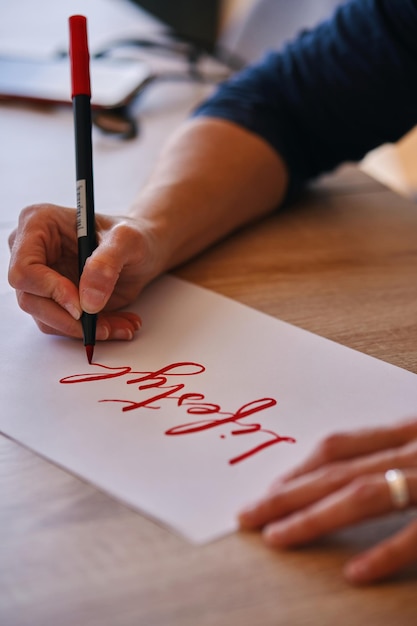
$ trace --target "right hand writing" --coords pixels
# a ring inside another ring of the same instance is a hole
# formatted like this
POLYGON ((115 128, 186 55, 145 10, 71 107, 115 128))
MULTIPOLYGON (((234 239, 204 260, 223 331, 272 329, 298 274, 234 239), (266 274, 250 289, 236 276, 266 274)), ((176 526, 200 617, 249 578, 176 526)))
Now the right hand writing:
POLYGON ((9 271, 9 283, 15 288, 19 305, 23 310, 32 315, 40 330, 46 333, 82 338, 82 329, 79 319, 82 312, 99 313, 96 336, 98 340, 114 339, 129 340, 140 327, 141 321, 137 314, 118 310, 134 301, 144 286, 158 274, 156 248, 150 223, 145 219, 140 221, 122 217, 96 216, 96 226, 99 245, 87 261, 79 281, 75 210, 48 204, 30 205, 21 212, 17 229, 9 237, 11 256, 9 271))

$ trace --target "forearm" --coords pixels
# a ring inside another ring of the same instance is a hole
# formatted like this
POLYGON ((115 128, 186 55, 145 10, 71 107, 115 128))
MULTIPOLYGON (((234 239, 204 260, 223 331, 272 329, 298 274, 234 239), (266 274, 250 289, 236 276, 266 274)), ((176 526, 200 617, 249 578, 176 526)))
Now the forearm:
POLYGON ((335 15, 309 31, 303 31, 280 50, 268 54, 258 62, 233 75, 230 80, 223 82, 206 101, 202 102, 194 114, 230 120, 262 138, 283 157, 290 173, 289 196, 323 173, 331 171, 344 161, 358 161, 369 151, 383 143, 396 141, 417 123, 417 84, 416 78, 417 56, 417 4, 415 0, 352 0, 339 6, 335 15))
POLYGON ((185 261, 236 229, 273 211, 281 202, 286 190, 288 177, 285 164, 278 154, 263 139, 236 125, 226 121, 203 117, 189 120, 173 136, 164 149, 150 179, 134 204, 129 214, 132 218, 148 220, 160 250, 159 271, 165 271, 185 261))

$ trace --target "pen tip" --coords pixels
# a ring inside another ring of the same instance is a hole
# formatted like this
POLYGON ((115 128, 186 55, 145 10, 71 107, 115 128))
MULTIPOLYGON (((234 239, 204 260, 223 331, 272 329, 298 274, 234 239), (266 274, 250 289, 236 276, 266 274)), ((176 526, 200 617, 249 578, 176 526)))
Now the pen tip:
POLYGON ((93 345, 87 345, 85 346, 86 350, 86 353, 89 364, 93 363, 92 362, 93 357, 94 347, 93 345))

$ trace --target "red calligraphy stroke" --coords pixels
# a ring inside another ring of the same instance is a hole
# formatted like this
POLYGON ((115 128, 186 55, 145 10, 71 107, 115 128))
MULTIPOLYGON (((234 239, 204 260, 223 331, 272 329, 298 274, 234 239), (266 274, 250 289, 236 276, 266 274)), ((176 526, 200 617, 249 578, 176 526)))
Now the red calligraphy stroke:
MULTIPOLYGON (((245 452, 229 460, 229 464, 234 465, 250 457, 271 446, 281 442, 295 443, 295 438, 280 435, 271 430, 263 428, 260 422, 246 422, 248 417, 277 405, 277 401, 273 398, 262 398, 244 404, 236 412, 228 412, 222 411, 221 406, 216 403, 207 402, 204 394, 187 392, 181 393, 185 388, 185 384, 181 382, 170 383, 169 379, 173 377, 182 377, 199 375, 205 371, 205 367, 199 363, 185 361, 173 363, 154 371, 135 371, 130 366, 111 367, 98 363, 93 363, 94 366, 106 370, 98 372, 90 372, 86 374, 77 374, 61 378, 60 383, 64 384, 87 383, 125 377, 126 385, 135 385, 138 392, 142 392, 152 389, 158 389, 158 392, 150 397, 130 399, 103 399, 98 402, 110 402, 123 404, 122 412, 144 408, 153 409, 160 409, 162 400, 175 400, 178 407, 183 407, 188 415, 216 415, 221 417, 194 421, 172 427, 164 433, 169 436, 175 436, 193 434, 227 425, 233 426, 229 435, 236 436, 261 433, 267 436, 267 440, 245 452)), ((221 438, 226 437, 222 433, 221 438)))

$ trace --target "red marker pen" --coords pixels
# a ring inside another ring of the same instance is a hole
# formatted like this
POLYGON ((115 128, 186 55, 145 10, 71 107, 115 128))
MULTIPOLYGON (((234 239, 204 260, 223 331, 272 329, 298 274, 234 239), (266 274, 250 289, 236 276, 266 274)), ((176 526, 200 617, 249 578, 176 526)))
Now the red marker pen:
MULTIPOLYGON (((95 228, 92 154, 91 90, 90 85, 89 56, 87 33, 87 19, 79 14, 69 17, 70 43, 70 54, 75 140, 76 164, 77 216, 78 255, 79 275, 81 276, 86 260, 97 246, 97 240, 95 228)), ((81 318, 84 340, 88 362, 92 363, 95 341, 97 315, 83 312, 81 318)))

